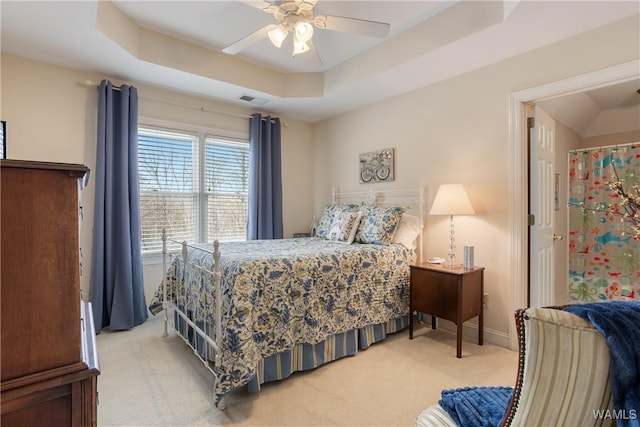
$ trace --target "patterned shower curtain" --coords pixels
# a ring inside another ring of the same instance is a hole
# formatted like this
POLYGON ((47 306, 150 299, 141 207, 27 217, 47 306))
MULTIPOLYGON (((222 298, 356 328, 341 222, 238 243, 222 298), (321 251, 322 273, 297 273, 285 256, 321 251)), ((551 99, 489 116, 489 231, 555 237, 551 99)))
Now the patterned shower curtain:
POLYGON ((569 299, 578 302, 587 302, 624 299, 631 300, 640 300, 640 240, 633 240, 633 231, 629 223, 612 211, 620 209, 620 199, 615 191, 608 187, 607 182, 614 181, 616 173, 625 190, 635 185, 640 185, 640 149, 635 144, 622 147, 599 148, 569 153, 569 299))

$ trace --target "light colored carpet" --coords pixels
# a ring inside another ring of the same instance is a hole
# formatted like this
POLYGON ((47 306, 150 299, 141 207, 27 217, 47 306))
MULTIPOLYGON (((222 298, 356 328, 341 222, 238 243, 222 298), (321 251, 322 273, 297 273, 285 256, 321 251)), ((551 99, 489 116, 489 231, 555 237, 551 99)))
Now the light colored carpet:
POLYGON ((213 404, 211 399, 214 377, 173 330, 167 338, 162 338, 162 320, 159 314, 131 331, 117 332, 102 331, 97 340, 101 374, 98 378, 98 425, 103 426, 412 426, 420 411, 437 402, 443 389, 480 385, 514 385, 517 371, 517 352, 487 344, 480 346, 471 339, 464 339, 462 359, 455 358, 455 334, 441 330, 432 330, 423 325, 416 329, 413 340, 409 340, 407 330, 388 336, 386 340, 350 357, 333 362, 314 370, 295 374, 286 380, 263 385, 260 394, 248 394, 244 388, 233 392, 226 397, 227 409, 221 412, 213 404))

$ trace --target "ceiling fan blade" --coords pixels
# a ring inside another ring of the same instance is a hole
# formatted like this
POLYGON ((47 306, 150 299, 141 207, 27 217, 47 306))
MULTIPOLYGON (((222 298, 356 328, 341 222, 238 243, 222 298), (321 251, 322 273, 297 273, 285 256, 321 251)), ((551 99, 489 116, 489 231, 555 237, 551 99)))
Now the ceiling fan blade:
POLYGON ((314 24, 319 28, 343 32, 350 32, 372 37, 383 38, 387 36, 391 26, 387 23, 364 20, 353 18, 349 18, 327 15, 317 15, 314 20, 314 24))
POLYGON ((222 52, 229 54, 234 55, 240 52, 249 46, 262 39, 267 37, 269 31, 276 27, 276 25, 271 24, 266 26, 265 26, 254 32, 244 37, 223 49, 222 52))
POLYGON ((240 0, 241 2, 253 7, 261 10, 268 13, 273 13, 277 11, 279 7, 265 0, 240 0))
POLYGON ((321 68, 323 64, 323 63, 319 53, 312 39, 306 42, 309 45, 310 49, 310 51, 315 53, 315 55, 319 62, 321 68))

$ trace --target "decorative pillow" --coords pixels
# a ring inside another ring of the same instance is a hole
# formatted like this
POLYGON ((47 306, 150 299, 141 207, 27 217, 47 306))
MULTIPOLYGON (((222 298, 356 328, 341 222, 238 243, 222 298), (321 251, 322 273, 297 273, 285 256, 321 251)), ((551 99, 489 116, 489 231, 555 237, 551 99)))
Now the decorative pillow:
POLYGON ((336 212, 331 226, 326 238, 332 241, 348 244, 351 244, 354 240, 355 235, 357 231, 361 216, 361 212, 336 212))
POLYGON ((354 240, 358 243, 388 245, 391 243, 396 229, 404 212, 404 208, 394 207, 362 206, 360 210, 362 214, 360 224, 354 240))
POLYGON ((404 213, 401 218, 400 222, 391 243, 400 244, 411 250, 416 250, 416 239, 419 235, 423 227, 422 222, 419 217, 405 213, 404 213))
POLYGON ((340 212, 359 212, 359 205, 355 204, 332 204, 326 206, 324 211, 318 222, 316 229, 316 237, 326 238, 330 228, 334 219, 335 213, 340 212))

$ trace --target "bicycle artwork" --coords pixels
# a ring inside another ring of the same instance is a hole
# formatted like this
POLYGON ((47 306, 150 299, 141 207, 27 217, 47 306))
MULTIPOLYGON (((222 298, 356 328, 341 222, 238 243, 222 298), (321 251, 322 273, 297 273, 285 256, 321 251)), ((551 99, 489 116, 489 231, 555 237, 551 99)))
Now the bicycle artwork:
POLYGON ((360 183, 380 182, 393 181, 394 179, 393 157, 394 153, 393 148, 390 148, 362 154, 359 155, 360 165, 360 183))

